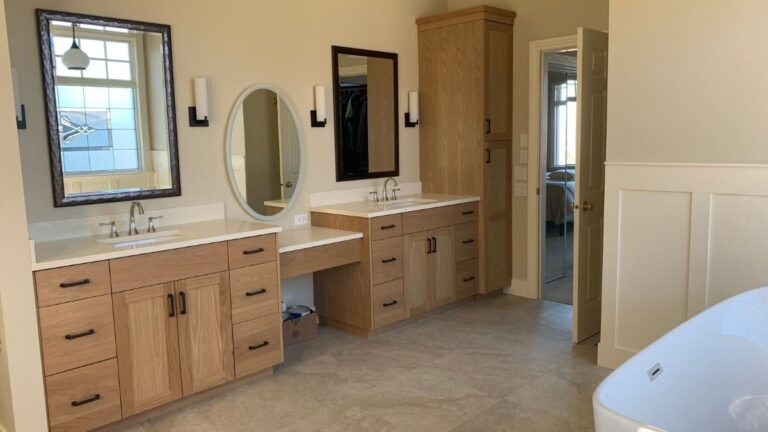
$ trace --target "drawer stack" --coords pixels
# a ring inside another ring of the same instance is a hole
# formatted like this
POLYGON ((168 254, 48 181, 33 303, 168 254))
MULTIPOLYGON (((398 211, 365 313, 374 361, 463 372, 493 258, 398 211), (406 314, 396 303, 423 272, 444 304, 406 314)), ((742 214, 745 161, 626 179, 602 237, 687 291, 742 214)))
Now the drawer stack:
POLYGON ((117 362, 109 267, 108 261, 92 263, 37 272, 35 276, 45 379, 50 427, 52 431, 88 430, 122 419, 117 362))
POLYGON ((371 254, 371 271, 373 306, 373 319, 374 329, 378 329, 405 319, 406 315, 404 299, 403 276, 403 239, 402 214, 373 218, 370 222, 371 254))
POLYGON ((455 232, 456 268, 456 299, 460 300, 479 293, 479 264, 478 259, 479 251, 478 228, 478 203, 469 203, 456 207, 454 214, 456 222, 455 232))
POLYGON ((280 293, 277 244, 275 235, 229 241, 228 246, 233 324, 235 367, 235 376, 239 378, 265 369, 283 361, 282 336, 280 309, 280 293))

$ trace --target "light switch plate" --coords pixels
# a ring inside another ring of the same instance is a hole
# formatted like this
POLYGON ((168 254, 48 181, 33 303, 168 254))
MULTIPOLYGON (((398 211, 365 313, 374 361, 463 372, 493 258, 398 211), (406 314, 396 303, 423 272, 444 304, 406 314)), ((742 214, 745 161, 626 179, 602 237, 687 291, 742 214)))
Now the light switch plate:
POLYGON ((304 225, 308 224, 308 216, 305 212, 304 214, 296 214, 294 217, 294 225, 304 225))
POLYGON ((514 180, 527 180, 527 167, 525 166, 515 166, 514 169, 514 180))
POLYGON ((522 133, 524 134, 520 134, 520 148, 527 148, 528 146, 528 134, 526 133, 522 133))
POLYGON ((519 197, 526 197, 527 195, 527 183, 523 182, 515 182, 514 185, 514 196, 519 197))
POLYGON ((519 163, 522 165, 528 165, 528 151, 526 150, 520 150, 519 155, 519 163))

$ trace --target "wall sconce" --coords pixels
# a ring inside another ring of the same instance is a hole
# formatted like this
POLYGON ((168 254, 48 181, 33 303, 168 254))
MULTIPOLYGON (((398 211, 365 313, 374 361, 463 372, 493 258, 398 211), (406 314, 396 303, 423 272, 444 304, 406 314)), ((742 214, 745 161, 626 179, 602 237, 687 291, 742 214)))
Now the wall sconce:
POLYGON ((325 87, 317 84, 314 88, 315 109, 310 111, 311 123, 311 127, 325 127, 327 122, 326 106, 325 93, 325 87))
POLYGON ((17 129, 26 129, 27 127, 25 105, 21 104, 20 93, 18 78, 16 69, 12 67, 12 80, 13 88, 14 104, 17 127, 17 129))
POLYGON ((207 78, 203 77, 196 77, 194 80, 194 92, 195 106, 191 106, 188 108, 189 114, 189 127, 208 127, 209 123, 208 114, 209 116, 208 101, 208 85, 207 78))
POLYGON ((410 91, 408 94, 408 109, 409 111, 405 113, 405 127, 415 127, 419 122, 419 107, 418 92, 414 91, 410 91))

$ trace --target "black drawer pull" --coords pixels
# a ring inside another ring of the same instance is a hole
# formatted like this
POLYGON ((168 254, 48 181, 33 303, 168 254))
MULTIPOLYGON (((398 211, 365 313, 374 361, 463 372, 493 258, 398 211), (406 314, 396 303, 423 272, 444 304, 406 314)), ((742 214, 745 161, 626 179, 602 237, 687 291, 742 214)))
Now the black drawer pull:
POLYGON ((167 295, 169 306, 169 317, 174 317, 176 314, 175 298, 173 294, 169 294, 167 295))
POLYGON ((258 248, 256 249, 248 250, 244 250, 243 253, 243 255, 249 255, 253 254, 260 253, 264 252, 266 250, 263 248, 258 248))
POLYGON ((69 334, 65 335, 65 339, 70 340, 78 339, 79 338, 89 336, 95 334, 95 329, 89 329, 89 330, 79 333, 69 334))
POLYGON ((475 278, 474 276, 471 276, 463 278, 464 283, 465 282, 469 282, 474 280, 475 278))
POLYGON ((462 244, 470 244, 474 242, 476 240, 472 239, 470 239, 462 241, 462 244))
POLYGON ((101 398, 100 394, 97 393, 85 399, 73 401, 72 400, 71 404, 73 407, 77 407, 93 402, 100 400, 101 398))
POLYGON ((398 302, 397 300, 392 300, 391 302, 383 303, 382 306, 385 307, 390 307, 395 305, 399 303, 398 302))
POLYGON ((85 285, 90 284, 91 280, 87 278, 86 278, 79 281, 72 282, 68 282, 60 283, 60 288, 68 288, 85 285))
POLYGON ((269 341, 265 341, 257 345, 252 345, 247 348, 252 351, 254 350, 257 350, 261 348, 265 347, 269 345, 269 341))
POLYGON ((389 225, 385 225, 380 227, 382 231, 383 230, 392 229, 396 227, 396 225, 395 224, 391 224, 389 225))
POLYGON ((432 241, 432 253, 437 253, 437 238, 435 237, 431 237, 432 241))
POLYGON ((245 296, 249 297, 266 293, 267 291, 267 290, 263 288, 256 291, 250 291, 245 293, 245 296))
POLYGON ((471 215, 475 213, 474 210, 470 210, 468 211, 464 211, 463 210, 462 215, 466 216, 471 215))
POLYGON ((390 258, 382 260, 383 261, 381 262, 385 264, 394 262, 398 259, 395 257, 391 257, 393 258, 390 258))

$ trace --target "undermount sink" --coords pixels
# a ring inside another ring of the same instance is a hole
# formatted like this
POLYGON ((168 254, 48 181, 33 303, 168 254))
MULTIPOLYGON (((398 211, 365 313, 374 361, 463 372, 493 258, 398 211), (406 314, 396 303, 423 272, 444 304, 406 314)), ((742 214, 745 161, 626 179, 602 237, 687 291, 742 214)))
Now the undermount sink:
POLYGON ((182 236, 182 233, 178 230, 167 230, 130 236, 101 239, 97 240, 99 243, 111 245, 116 248, 131 247, 139 245, 161 242, 174 239, 182 236))
POLYGON ((430 203, 438 201, 434 199, 414 198, 404 198, 400 199, 387 201, 383 201, 378 203, 379 205, 390 206, 397 206, 418 205, 430 203))

